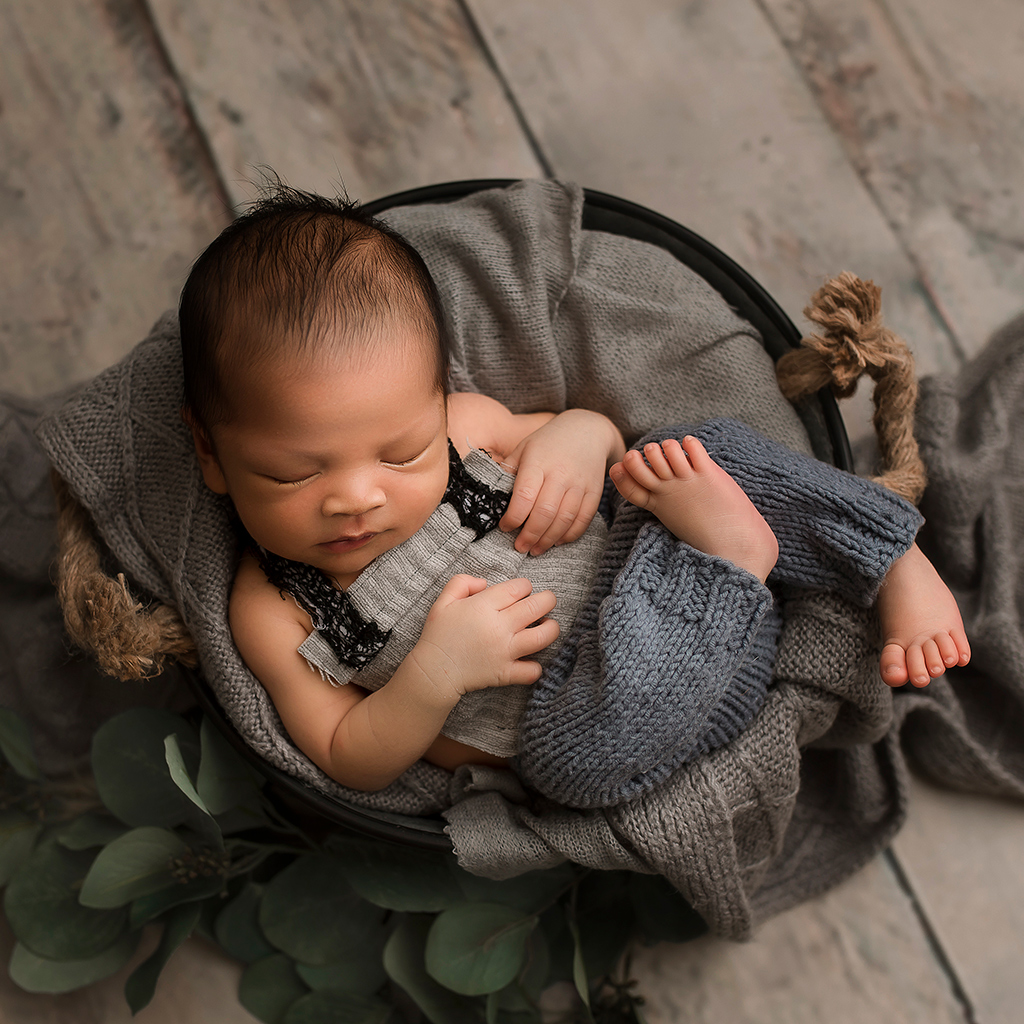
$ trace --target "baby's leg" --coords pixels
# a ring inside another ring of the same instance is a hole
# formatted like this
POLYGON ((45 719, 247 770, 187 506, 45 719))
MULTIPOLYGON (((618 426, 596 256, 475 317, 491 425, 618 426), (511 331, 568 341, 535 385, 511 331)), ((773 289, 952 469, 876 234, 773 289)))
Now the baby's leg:
POLYGON ((970 658, 970 649, 955 599, 925 555, 914 545, 893 563, 880 588, 877 601, 884 646, 879 667, 883 680, 891 686, 900 686, 909 681, 915 686, 922 687, 954 665, 966 665, 970 658))
POLYGON ((778 547, 774 533, 735 480, 713 460, 699 440, 687 435, 682 444, 674 439, 645 444, 643 454, 633 449, 609 471, 616 488, 625 499, 653 513, 676 538, 707 554, 720 556, 747 570, 764 582, 778 558, 778 547))

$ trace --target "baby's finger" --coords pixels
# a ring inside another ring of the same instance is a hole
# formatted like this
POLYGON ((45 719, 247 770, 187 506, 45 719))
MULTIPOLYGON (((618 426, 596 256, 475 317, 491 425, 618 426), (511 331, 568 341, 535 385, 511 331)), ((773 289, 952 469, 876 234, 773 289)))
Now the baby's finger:
POLYGON ((530 554, 535 556, 543 553, 561 540, 576 521, 585 495, 582 488, 572 488, 563 495, 562 500, 552 522, 534 545, 530 549, 530 554))
POLYGON ((434 603, 434 607, 444 607, 457 601, 474 595, 486 589, 487 585, 486 580, 465 574, 459 574, 452 577, 444 586, 434 603))
POLYGON ((510 653, 517 659, 539 652, 548 646, 556 640, 560 631, 557 621, 553 619, 545 619, 536 625, 519 631, 513 639, 510 648, 510 653))
POLYGON ((540 679, 542 672, 542 667, 538 662, 530 660, 521 661, 517 660, 511 666, 507 682, 512 685, 526 685, 534 683, 540 679))
POLYGON ((497 610, 502 611, 514 607, 525 598, 530 598, 532 590, 532 584, 530 580, 525 578, 516 578, 492 585, 477 599, 486 602, 497 610))
POLYGON ((557 515, 563 495, 563 487, 555 481, 546 480, 523 527, 515 542, 515 550, 522 552, 530 551, 544 534, 557 515))
POLYGON ((601 494, 589 491, 583 498, 575 520, 558 543, 564 544, 572 542, 580 538, 586 531, 597 512, 600 504, 601 494))
POLYGON ((554 608, 557 602, 554 593, 548 589, 527 595, 514 604, 504 609, 504 615, 509 628, 515 633, 523 630, 547 616, 554 608))
POLYGON ((516 477, 509 505, 499 523, 499 528, 506 532, 515 529, 523 524, 534 508, 543 483, 543 474, 527 467, 520 469, 516 477))

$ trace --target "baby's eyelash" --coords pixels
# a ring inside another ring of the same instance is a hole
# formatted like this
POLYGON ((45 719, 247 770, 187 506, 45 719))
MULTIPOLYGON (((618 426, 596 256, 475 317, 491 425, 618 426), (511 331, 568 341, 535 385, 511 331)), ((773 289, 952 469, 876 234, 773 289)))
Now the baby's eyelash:
POLYGON ((296 486, 305 482, 310 479, 313 474, 309 474, 311 475, 295 480, 288 480, 271 477, 271 479, 277 484, 284 486, 296 486))
POLYGON ((424 454, 427 449, 426 449, 407 459, 398 461, 386 460, 382 460, 385 465, 394 466, 399 466, 399 467, 408 465, 416 461, 424 454))

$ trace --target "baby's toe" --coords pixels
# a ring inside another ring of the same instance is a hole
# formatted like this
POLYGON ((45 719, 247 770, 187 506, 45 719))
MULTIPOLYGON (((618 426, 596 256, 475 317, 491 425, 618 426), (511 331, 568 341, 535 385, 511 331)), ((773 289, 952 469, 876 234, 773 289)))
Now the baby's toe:
POLYGON ((713 461, 700 440, 691 435, 687 435, 684 439, 683 445, 686 454, 690 462, 695 470, 700 471, 713 463, 713 461))
POLYGON ((677 439, 671 438, 662 443, 662 447, 665 457, 675 476, 681 479, 687 479, 693 474, 693 468, 686 452, 677 439))
POLYGON ((658 477, 647 464, 639 451, 631 450, 626 452, 622 461, 622 465, 626 475, 634 483, 648 490, 657 485, 659 481, 658 477))
POLYGON ((955 641, 949 633, 944 632, 937 635, 934 639, 938 649, 939 656, 946 668, 952 667, 958 663, 960 654, 955 641))
POLYGON ((918 644, 913 644, 908 647, 906 654, 907 671, 910 682, 916 687, 927 686, 931 679, 922 647, 918 644))
POLYGON ((922 652, 929 676, 932 678, 936 678, 944 673, 946 667, 938 645, 934 638, 929 638, 922 645, 922 652))
POLYGON ((884 682, 888 685, 895 687, 904 685, 908 680, 906 653, 902 647, 894 642, 885 646, 880 659, 880 672, 884 682))
POLYGON ((958 654, 958 659, 957 663, 960 667, 966 665, 970 661, 971 655, 970 645, 965 634, 962 629, 954 629, 949 632, 955 643, 958 654))
POLYGON ((662 480, 669 480, 675 475, 660 444, 656 442, 652 442, 644 446, 644 455, 655 474, 662 480))

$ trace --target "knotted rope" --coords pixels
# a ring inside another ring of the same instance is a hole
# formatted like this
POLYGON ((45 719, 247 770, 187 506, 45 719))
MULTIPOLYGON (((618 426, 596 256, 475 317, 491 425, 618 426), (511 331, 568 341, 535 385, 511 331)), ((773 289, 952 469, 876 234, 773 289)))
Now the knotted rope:
POLYGON ((881 323, 880 288, 871 281, 863 281, 850 272, 843 272, 818 289, 803 312, 805 317, 822 328, 823 334, 813 333, 801 340, 801 347, 782 356, 775 367, 780 390, 793 403, 829 385, 838 399, 852 396, 860 377, 866 373, 875 382, 873 423, 885 472, 871 479, 916 504, 925 490, 926 474, 913 431, 918 390, 913 357, 903 340, 881 323))
POLYGON ((193 666, 197 664, 195 646, 176 610, 159 602, 147 609, 131 595, 123 572, 112 578, 102 568, 98 543, 88 514, 76 500, 63 480, 55 472, 52 476, 57 501, 59 546, 57 565, 57 593, 63 609, 66 628, 72 641, 96 658, 104 672, 125 681, 159 676, 168 658, 193 666))

